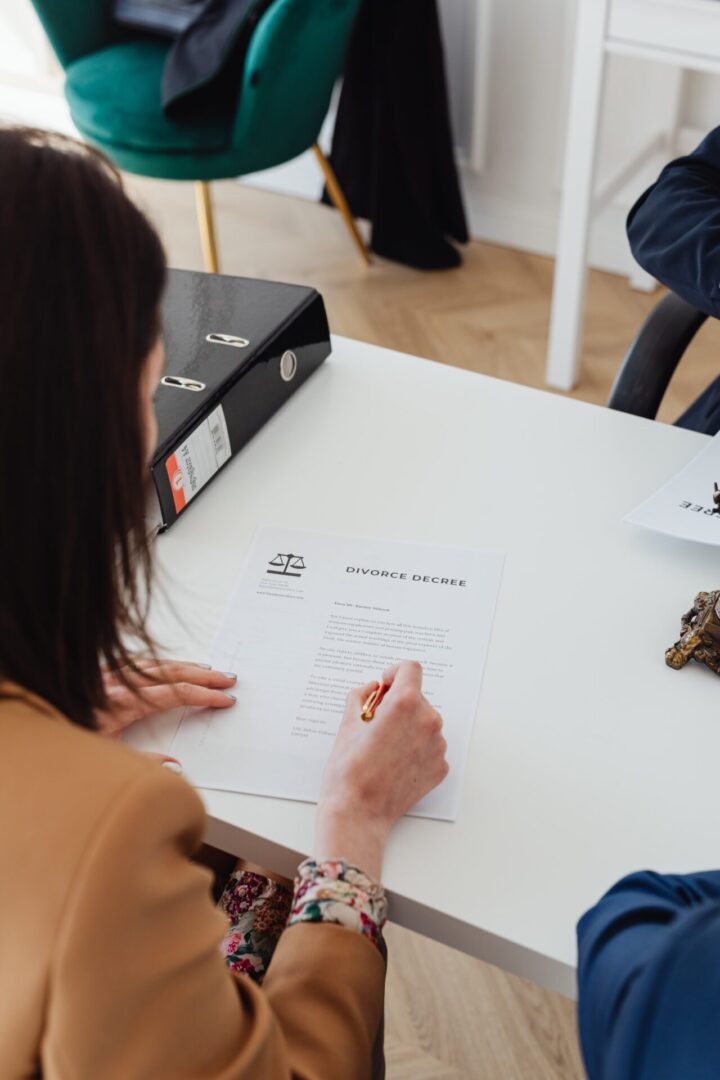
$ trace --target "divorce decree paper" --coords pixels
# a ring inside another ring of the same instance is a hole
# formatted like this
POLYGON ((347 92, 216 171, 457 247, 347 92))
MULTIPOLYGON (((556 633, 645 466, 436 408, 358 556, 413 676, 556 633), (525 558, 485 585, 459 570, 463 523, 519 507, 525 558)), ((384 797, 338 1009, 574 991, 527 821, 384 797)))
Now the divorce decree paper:
POLYGON ((185 774, 197 786, 309 801, 317 800, 322 770, 341 720, 348 690, 378 678, 386 667, 405 659, 419 660, 423 667, 423 692, 443 716, 450 771, 444 783, 415 806, 414 814, 450 820, 457 817, 464 767, 479 701, 481 683, 502 571, 503 555, 493 552, 333 536, 294 530, 262 528, 254 536, 209 659, 216 668, 237 672, 237 705, 222 711, 186 710, 170 751, 182 761, 185 774))

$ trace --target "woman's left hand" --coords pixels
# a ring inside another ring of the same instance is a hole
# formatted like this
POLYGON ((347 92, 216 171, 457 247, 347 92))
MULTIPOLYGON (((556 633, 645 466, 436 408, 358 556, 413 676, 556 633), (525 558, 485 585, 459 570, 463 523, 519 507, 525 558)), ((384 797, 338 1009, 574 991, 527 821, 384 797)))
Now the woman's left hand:
POLYGON ((209 666, 180 661, 138 660, 137 673, 125 667, 121 672, 106 670, 104 677, 109 707, 97 714, 98 731, 110 737, 118 737, 124 729, 137 721, 158 713, 182 706, 205 708, 230 708, 237 698, 228 690, 238 681, 236 675, 217 671, 209 666))

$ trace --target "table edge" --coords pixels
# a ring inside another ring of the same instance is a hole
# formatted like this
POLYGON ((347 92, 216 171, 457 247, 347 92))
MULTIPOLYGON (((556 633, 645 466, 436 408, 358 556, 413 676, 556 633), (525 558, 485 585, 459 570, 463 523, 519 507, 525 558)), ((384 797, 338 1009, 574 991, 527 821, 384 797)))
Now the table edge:
MULTIPOLYGON (((387 892, 392 922, 501 969, 509 973, 526 979, 571 999, 576 998, 576 973, 574 967, 413 900, 389 888, 387 892)), ((307 855, 262 837, 248 830, 207 813, 205 842, 227 852, 273 870, 290 878, 294 878, 298 865, 307 855)))

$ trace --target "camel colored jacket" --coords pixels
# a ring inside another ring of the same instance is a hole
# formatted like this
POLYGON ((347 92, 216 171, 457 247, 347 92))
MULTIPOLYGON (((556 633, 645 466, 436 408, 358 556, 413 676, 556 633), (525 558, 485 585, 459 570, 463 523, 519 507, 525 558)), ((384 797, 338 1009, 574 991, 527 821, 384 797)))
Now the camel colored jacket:
POLYGON ((217 947, 227 923, 211 901, 209 871, 189 861, 203 838, 205 811, 191 786, 153 761, 71 723, 39 699, 5 683, 0 696, 0 1078, 7 1080, 42 1076, 43 1080, 282 1080, 359 1080, 370 1075, 371 1052, 382 1004, 384 965, 379 952, 360 934, 332 924, 298 924, 282 934, 263 988, 227 970, 217 947))

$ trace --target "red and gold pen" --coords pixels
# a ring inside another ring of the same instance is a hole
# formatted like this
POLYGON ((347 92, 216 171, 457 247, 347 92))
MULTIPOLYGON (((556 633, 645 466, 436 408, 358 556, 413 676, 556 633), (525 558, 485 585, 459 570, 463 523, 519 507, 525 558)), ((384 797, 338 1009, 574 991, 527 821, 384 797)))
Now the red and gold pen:
POLYGON ((361 719, 366 722, 370 722, 373 718, 376 711, 389 687, 381 680, 379 680, 375 689, 373 690, 364 703, 361 712, 361 719))

